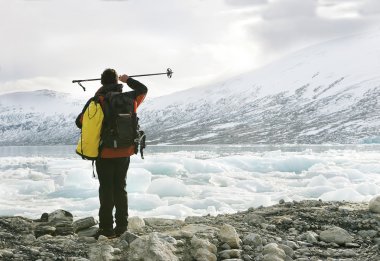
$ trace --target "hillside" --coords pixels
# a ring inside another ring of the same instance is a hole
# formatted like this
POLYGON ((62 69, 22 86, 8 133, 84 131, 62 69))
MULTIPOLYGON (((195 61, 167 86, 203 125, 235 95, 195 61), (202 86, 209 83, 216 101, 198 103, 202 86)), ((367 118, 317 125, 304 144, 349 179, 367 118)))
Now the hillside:
POLYGON ((339 39, 301 50, 259 70, 243 74, 229 80, 212 85, 188 90, 149 101, 142 111, 141 115, 150 140, 156 143, 188 144, 201 143, 231 143, 248 144, 265 143, 269 144, 282 143, 358 143, 370 137, 379 136, 380 116, 379 96, 380 92, 380 76, 378 70, 380 66, 380 32, 373 32, 339 39))
MULTIPOLYGON (((157 98, 147 98, 139 114, 140 123, 145 130, 150 144, 290 144, 351 143, 376 142, 380 141, 380 73, 380 30, 338 39, 301 50, 258 70, 246 73, 212 85, 199 87, 157 98)), ((0 95, 0 145, 76 144, 80 133, 74 124, 75 117, 81 110, 85 100, 77 99, 69 95, 49 90, 42 90, 33 92, 23 92, 0 95)))

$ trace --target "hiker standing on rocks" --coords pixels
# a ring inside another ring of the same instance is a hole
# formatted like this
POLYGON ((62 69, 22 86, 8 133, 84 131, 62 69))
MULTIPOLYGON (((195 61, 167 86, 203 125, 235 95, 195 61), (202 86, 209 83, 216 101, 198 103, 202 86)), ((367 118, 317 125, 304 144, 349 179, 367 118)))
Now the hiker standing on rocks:
MULTIPOLYGON (((104 118, 101 122, 99 148, 99 154, 95 159, 97 172, 99 180, 99 199, 100 203, 99 216, 99 230, 97 236, 102 235, 111 238, 120 235, 127 230, 128 224, 128 201, 126 187, 126 179, 131 155, 137 153, 137 146, 135 143, 135 137, 130 137, 126 140, 119 137, 115 138, 115 133, 120 136, 128 136, 128 133, 136 133, 137 123, 136 109, 143 101, 147 93, 147 87, 138 81, 131 78, 124 74, 119 77, 115 70, 111 69, 106 69, 101 76, 101 81, 102 87, 96 92, 95 96, 88 101, 82 111, 78 116, 76 122, 77 126, 83 130, 82 125, 85 119, 90 112, 86 111, 92 101, 96 100, 101 106, 101 108, 104 113, 104 118), (125 83, 134 91, 122 93, 123 84, 119 84, 118 81, 125 83), (131 113, 120 113, 121 107, 130 107, 131 113), (113 212, 114 206, 116 210, 115 215, 116 228, 113 228, 114 219, 113 212), (131 122, 135 124, 129 132, 131 122)), ((81 135, 81 142, 84 143, 84 139, 81 135)), ((90 115, 87 119, 91 119, 90 115)))

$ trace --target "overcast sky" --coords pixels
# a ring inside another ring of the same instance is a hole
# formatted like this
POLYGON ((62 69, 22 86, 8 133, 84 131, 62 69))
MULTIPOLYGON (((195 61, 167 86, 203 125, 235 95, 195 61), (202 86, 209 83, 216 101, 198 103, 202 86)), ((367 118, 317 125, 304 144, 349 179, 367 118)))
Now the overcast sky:
MULTIPOLYGON (((74 79, 100 77, 101 72, 107 68, 115 68, 119 73, 134 74, 165 72, 169 66, 174 72, 173 78, 169 80, 164 75, 139 79, 150 88, 150 97, 161 96, 175 91, 219 81, 240 73, 256 69, 289 53, 307 46, 343 36, 380 28, 380 0, 374 0, 63 0, 0 0, 0 33, 1 37, 0 60, 0 93, 23 90, 50 89, 74 93, 84 92, 70 81, 74 79)), ((92 95, 100 83, 90 83, 87 95, 92 95)))

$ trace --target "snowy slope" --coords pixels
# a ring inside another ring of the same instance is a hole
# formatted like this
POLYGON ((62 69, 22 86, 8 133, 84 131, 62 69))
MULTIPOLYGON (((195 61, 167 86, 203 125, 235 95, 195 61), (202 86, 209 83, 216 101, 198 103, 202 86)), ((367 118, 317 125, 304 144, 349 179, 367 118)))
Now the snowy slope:
POLYGON ((82 109, 84 101, 75 99, 68 94, 55 92, 48 90, 42 90, 31 92, 20 92, 0 95, 0 145, 35 145, 58 144, 73 144, 78 138, 79 132, 74 123, 77 115, 82 109))
POLYGON ((268 143, 355 143, 367 138, 380 136, 380 106, 379 102, 380 86, 380 32, 372 32, 335 40, 305 49, 284 58, 259 70, 241 75, 220 83, 204 87, 191 89, 149 101, 140 115, 144 121, 143 125, 148 131, 148 137, 156 143, 268 143))
MULTIPOLYGON (((166 96, 149 100, 149 96, 139 111, 140 123, 146 132, 150 143, 181 144, 227 144, 236 143, 240 144, 317 143, 357 143, 365 140, 380 141, 380 31, 343 38, 307 48, 286 57, 259 70, 243 74, 216 84, 191 89, 166 96)), ((0 95, 0 145, 73 144, 77 142, 79 132, 74 123, 75 118, 80 111, 85 102, 66 94, 45 90, 27 93, 16 93, 0 95)))

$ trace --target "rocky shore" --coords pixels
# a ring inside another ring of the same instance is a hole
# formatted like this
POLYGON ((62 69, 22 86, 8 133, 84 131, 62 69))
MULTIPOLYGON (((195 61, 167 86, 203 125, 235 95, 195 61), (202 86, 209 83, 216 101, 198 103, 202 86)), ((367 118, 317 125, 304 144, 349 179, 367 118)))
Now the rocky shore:
POLYGON ((380 196, 373 199, 369 204, 361 203, 310 201, 290 202, 281 201, 276 206, 253 208, 235 214, 198 217, 188 217, 184 221, 170 219, 130 217, 128 231, 118 238, 109 239, 100 235, 97 241, 94 237, 97 229, 95 219, 91 217, 73 221, 72 213, 62 210, 42 214, 41 219, 35 220, 22 217, 0 217, 0 260, 66 260, 70 261, 131 260, 163 261, 180 260, 214 261, 218 260, 233 261, 243 261, 258 260, 263 261, 318 260, 373 261, 380 260, 380 196))

